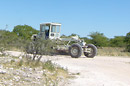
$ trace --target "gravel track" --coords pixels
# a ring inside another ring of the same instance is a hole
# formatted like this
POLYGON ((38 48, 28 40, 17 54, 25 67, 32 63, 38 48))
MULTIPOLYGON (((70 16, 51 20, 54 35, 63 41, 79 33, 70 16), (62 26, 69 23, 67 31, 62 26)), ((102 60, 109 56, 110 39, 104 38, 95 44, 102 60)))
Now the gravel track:
POLYGON ((69 86, 130 86, 130 58, 128 57, 118 57, 102 56, 97 56, 94 58, 87 58, 83 57, 75 59, 76 58, 72 58, 69 56, 56 56, 57 59, 53 61, 55 62, 66 68, 68 68, 69 71, 73 73, 77 73, 80 75, 75 75, 78 77, 74 78, 76 79, 70 80, 69 84, 66 85, 69 86))

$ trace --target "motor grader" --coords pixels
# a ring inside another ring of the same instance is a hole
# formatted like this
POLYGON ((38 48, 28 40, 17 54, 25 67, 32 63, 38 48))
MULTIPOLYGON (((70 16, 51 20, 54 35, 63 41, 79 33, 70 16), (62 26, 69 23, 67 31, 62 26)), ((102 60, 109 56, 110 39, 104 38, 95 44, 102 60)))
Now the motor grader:
POLYGON ((81 56, 83 54, 87 57, 92 58, 97 54, 97 50, 96 46, 95 46, 92 44, 88 44, 85 42, 84 42, 83 38, 82 40, 78 38, 80 37, 76 36, 73 36, 69 38, 67 37, 68 38, 64 38, 60 37, 61 25, 60 23, 43 23, 41 24, 40 25, 40 33, 38 34, 34 34, 32 37, 33 41, 36 41, 37 38, 40 38, 44 40, 49 40, 47 39, 54 41, 58 43, 58 42, 62 42, 65 44, 60 45, 62 44, 56 44, 58 45, 54 48, 52 49, 56 49, 58 51, 68 51, 69 55, 72 57, 77 58, 81 56))

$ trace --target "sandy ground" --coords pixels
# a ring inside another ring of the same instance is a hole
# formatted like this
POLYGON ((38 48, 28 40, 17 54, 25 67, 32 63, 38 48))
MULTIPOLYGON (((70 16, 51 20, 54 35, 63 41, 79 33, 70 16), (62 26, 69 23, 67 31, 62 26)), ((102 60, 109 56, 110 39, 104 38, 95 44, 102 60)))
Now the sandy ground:
MULTIPOLYGON (((74 79, 70 79, 69 83, 65 86, 130 86, 130 57, 119 57, 101 56, 97 56, 94 58, 86 58, 83 56, 80 58, 72 58, 69 56, 63 56, 57 55, 59 56, 43 56, 42 61, 48 60, 52 60, 53 62, 58 64, 65 68, 66 68, 72 73, 76 73, 80 74, 75 76, 77 77, 74 79)), ((11 54, 18 56, 19 52, 8 52, 11 54)))
POLYGON ((102 56, 98 56, 92 59, 88 58, 86 58, 82 57, 77 59, 71 58, 68 56, 62 56, 62 58, 55 61, 57 63, 63 66, 69 70, 71 72, 77 73, 81 74, 78 76, 77 74, 77 78, 73 80, 71 80, 70 84, 67 85, 69 86, 130 86, 130 58, 124 57, 112 57, 102 56))

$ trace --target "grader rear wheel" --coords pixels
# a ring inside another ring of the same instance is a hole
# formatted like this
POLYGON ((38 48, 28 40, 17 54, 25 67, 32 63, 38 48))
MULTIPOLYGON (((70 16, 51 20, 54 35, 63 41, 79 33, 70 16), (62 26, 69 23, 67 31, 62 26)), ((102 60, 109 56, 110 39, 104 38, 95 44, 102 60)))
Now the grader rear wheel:
POLYGON ((69 48, 69 53, 71 57, 76 58, 80 57, 82 54, 82 47, 78 44, 72 44, 69 48))

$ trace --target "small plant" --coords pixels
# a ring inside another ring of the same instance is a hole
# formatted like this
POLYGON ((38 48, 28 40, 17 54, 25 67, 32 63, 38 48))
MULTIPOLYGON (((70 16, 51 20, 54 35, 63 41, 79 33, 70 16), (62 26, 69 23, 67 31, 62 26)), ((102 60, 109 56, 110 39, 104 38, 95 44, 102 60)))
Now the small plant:
POLYGON ((1 54, 4 50, 4 48, 2 46, 0 49, 1 54))
POLYGON ((55 69, 55 65, 49 60, 47 61, 44 63, 43 62, 42 68, 45 69, 49 70, 50 71, 54 71, 55 69))
POLYGON ((24 60, 20 60, 20 63, 19 61, 18 66, 22 66, 24 62, 22 61, 24 60))
POLYGON ((5 56, 6 52, 5 54, 5 48, 2 47, 0 48, 1 56, 5 56))
POLYGON ((11 64, 15 62, 15 60, 13 59, 9 62, 11 62, 11 64))

